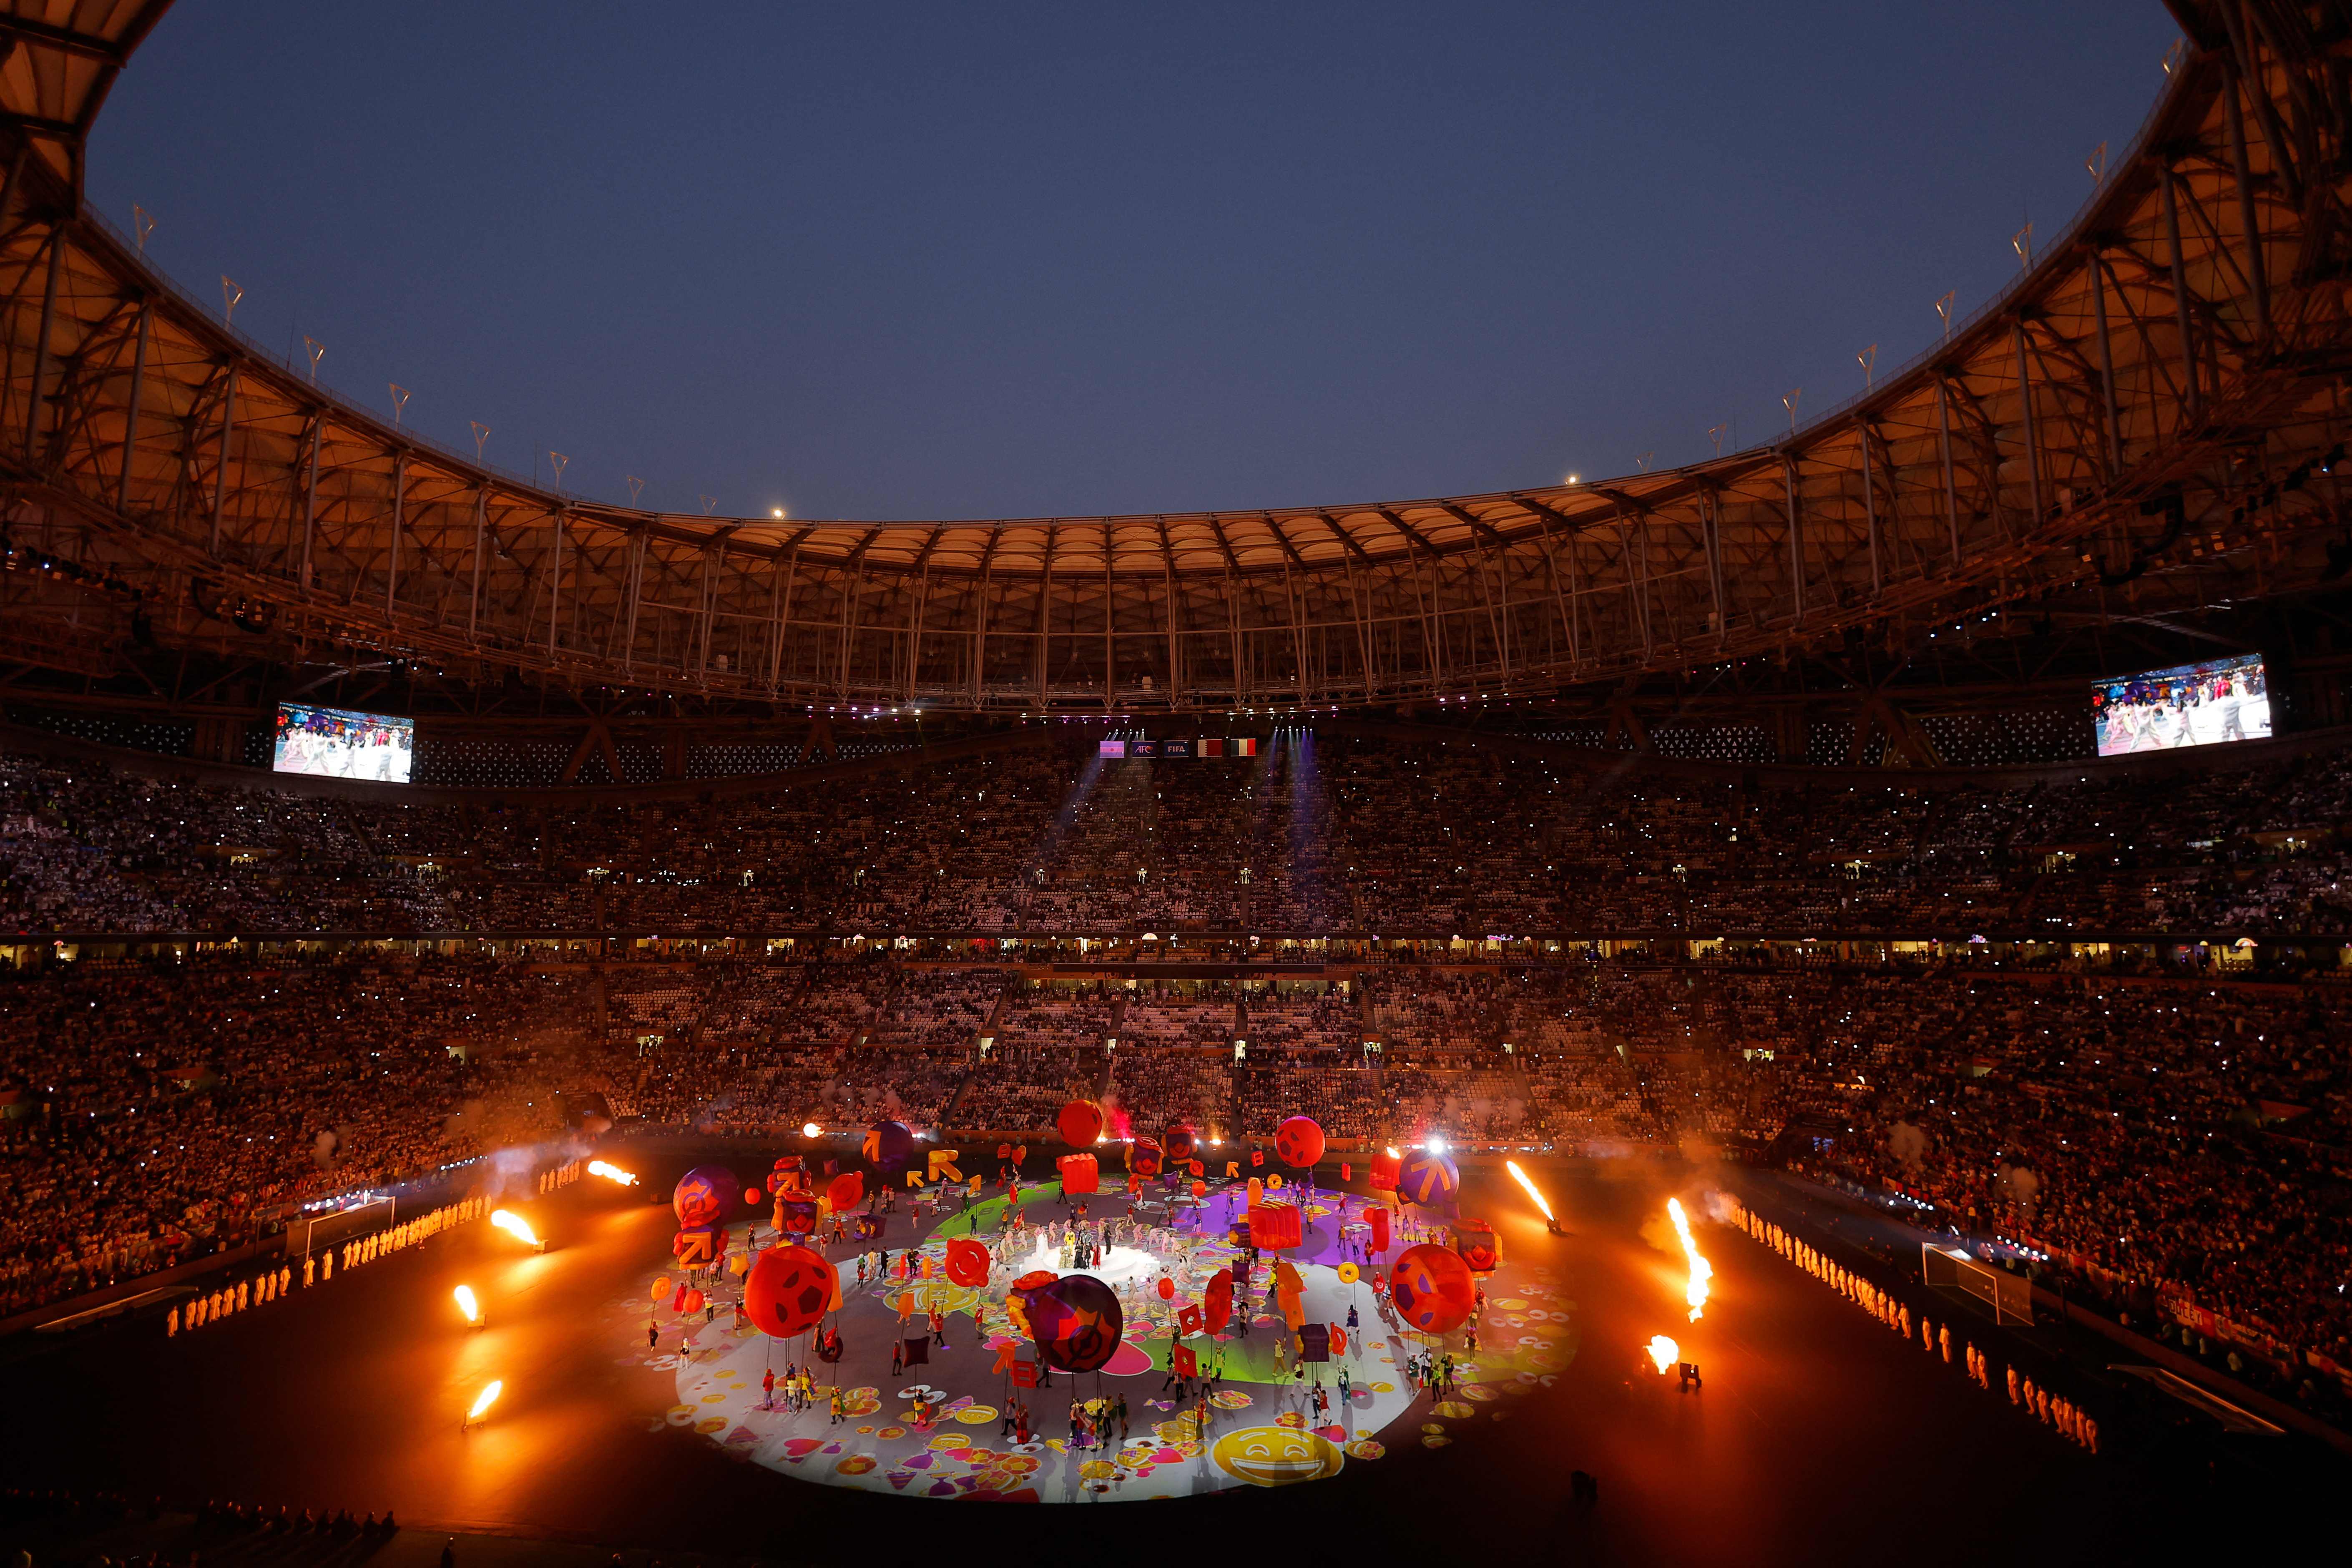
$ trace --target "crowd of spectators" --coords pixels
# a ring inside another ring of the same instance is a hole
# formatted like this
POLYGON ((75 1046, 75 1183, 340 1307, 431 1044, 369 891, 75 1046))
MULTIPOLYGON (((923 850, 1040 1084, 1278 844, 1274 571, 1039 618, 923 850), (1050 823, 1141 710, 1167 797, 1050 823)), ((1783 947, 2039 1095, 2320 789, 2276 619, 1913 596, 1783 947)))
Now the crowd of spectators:
POLYGON ((1338 1138, 1449 1140, 1468 1148, 1636 1143, 1785 1162, 1911 1195, 1962 1225, 2021 1239, 2128 1292, 2188 1300, 2264 1334, 2352 1361, 2346 1302, 2352 1101, 2340 1051, 2352 1001, 2318 975, 2272 985, 2081 966, 2079 954, 2003 967, 1965 942, 2140 932, 2333 952, 2352 925, 2343 864, 2352 752, 2161 778, 2099 773, 2003 787, 1685 781, 1390 742, 1322 742, 1216 763, 1108 761, 1046 748, 708 804, 417 806, 180 784, 90 765, 0 756, 0 928, 20 932, 0 999, 0 1309, 23 1306, 263 1234, 287 1205, 561 1131, 559 1094, 602 1093, 616 1116, 729 1130, 886 1113, 954 1129, 1044 1130, 1071 1095, 1102 1096, 1139 1131, 1189 1120, 1244 1140, 1307 1108, 1338 1138), (266 959, 234 933, 1026 931, 1087 936, 1104 963, 1265 956, 1252 938, 1203 935, 1220 925, 1269 932, 1571 933, 1541 966, 1385 964, 1265 983, 1023 978, 1011 946, 992 963, 919 963, 803 938, 716 961, 570 962, 510 946, 502 957, 275 940, 266 959), (1859 966, 1831 939, 1801 955, 1682 940, 1754 931, 1830 938, 1861 931, 1946 939, 1859 966), (1672 962, 1603 957, 1574 933, 1656 935, 1672 962), (118 960, 102 936, 202 933, 118 960))
POLYGON ((0 927, 43 931, 1024 931, 1129 937, 1215 929, 1444 933, 1821 931, 2063 935, 2070 932, 2346 933, 2352 926, 2340 826, 2352 809, 2352 754, 2328 753, 2182 777, 2060 777, 2009 788, 1765 784, 1520 762, 1433 745, 1327 741, 1219 763, 1088 759, 1048 748, 943 763, 926 775, 646 805, 386 805, 257 789, 200 786, 22 756, 0 756, 0 927))
POLYGON ((560 1069, 586 1023, 585 995, 575 976, 457 959, 364 954, 329 961, 87 962, 0 972, 0 1314, 257 1238, 290 1204, 414 1175, 504 1144, 531 1142, 561 1131, 560 1069))

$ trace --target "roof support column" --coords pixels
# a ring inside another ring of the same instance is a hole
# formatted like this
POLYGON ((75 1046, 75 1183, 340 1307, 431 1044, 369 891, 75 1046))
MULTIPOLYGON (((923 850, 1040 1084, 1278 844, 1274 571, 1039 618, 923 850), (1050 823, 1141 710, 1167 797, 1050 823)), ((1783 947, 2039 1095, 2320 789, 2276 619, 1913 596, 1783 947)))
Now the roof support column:
POLYGON ((2175 301, 2187 418, 2192 422, 2201 413, 2195 349, 2178 216, 2174 174, 2168 163, 2159 174, 2159 189, 2168 251, 2170 281, 2175 301))
POLYGON ((560 510, 551 519, 551 616, 546 651, 551 660, 555 657, 562 606, 562 591, 563 577, 563 551, 565 533, 565 516, 560 510))
POLYGON ((310 437, 305 468, 303 521, 297 590, 307 595, 310 586, 312 572, 312 542, 316 515, 316 489, 324 410, 313 411, 310 422, 310 437))
POLYGON ((845 607, 840 649, 839 687, 842 697, 845 700, 850 696, 850 677, 858 616, 861 610, 864 578, 862 559, 850 581, 848 602, 845 607))
POLYGON ((903 700, 906 704, 911 706, 916 696, 923 622, 927 608, 929 568, 926 563, 917 584, 909 622, 903 700))
POLYGON ((478 639, 478 615, 485 561, 487 510, 487 489, 477 490, 475 511, 475 523, 472 552, 473 562, 472 585, 469 600, 468 639, 478 639))
MULTIPOLYGON (((770 669, 771 690, 780 689, 782 682, 782 661, 786 633, 790 625, 792 600, 796 583, 798 545, 794 544, 778 576, 780 581, 774 592, 770 669)), ((632 616, 634 613, 635 595, 632 586, 632 616)))
POLYGON ((633 675, 645 557, 649 548, 649 537, 640 529, 632 540, 629 572, 625 602, 622 662, 625 675, 633 675))
POLYGON ((698 595, 698 646, 695 668, 698 677, 707 676, 715 613, 715 577, 723 550, 704 549, 698 595))
POLYGON ((2116 395, 2112 352, 2106 305, 2105 266, 2095 246, 2089 255, 2095 334, 2105 426, 2105 446, 2110 483, 2121 474, 2123 462, 2118 406, 2116 395))
POLYGON ((2015 321, 2014 333, 2018 366, 2021 421, 2025 444, 2032 521, 2028 533, 2039 529, 2044 521, 2038 441, 2026 328, 2022 314, 2015 321))
POLYGON ((1856 419, 1856 429, 1860 446, 1861 475, 1865 513, 1865 523, 1871 574, 1872 592, 1874 597, 1883 588, 1883 578, 1878 528, 1874 507, 1874 489, 1873 481, 1869 427, 1865 422, 1856 419))
POLYGON ((2252 290, 2256 326, 2263 339, 2270 339, 2273 330, 2265 263, 2253 193, 2249 174, 2240 89, 2243 79, 2234 56, 2224 55, 2229 64, 2223 94, 2229 143, 2241 216, 2245 270, 2252 290))
POLYGON ((393 511, 385 599, 385 614, 388 621, 394 615, 400 566, 400 549, 404 520, 404 495, 405 455, 404 451, 395 454, 393 493, 393 511))
POLYGON ((1795 626, 1802 626, 1806 612, 1803 542, 1794 455, 1783 450, 1783 473, 1788 530, 1787 534, 1795 626))
POLYGON ((24 447, 28 458, 33 457, 42 422, 41 416, 49 362, 51 340, 66 226, 62 221, 53 227, 47 241, 48 256, 43 300, 38 325, 32 382, 26 412, 24 447))
POLYGON ((1709 488, 1702 493, 1705 537, 1715 631, 1719 646, 1727 634, 1724 596, 1720 527, 1720 492, 1709 488))
POLYGON ((1172 555, 1163 545, 1163 589, 1166 598, 1166 625, 1168 702, 1171 710, 1180 705, 1181 690, 1180 669, 1180 637, 1178 628, 1178 602, 1172 576, 1172 555))
POLYGON ((219 553, 226 489, 230 443, 234 429, 234 415, 239 364, 233 360, 228 368, 222 406, 221 425, 218 437, 208 552, 215 559, 219 553))
POLYGON ((1939 366, 1937 375, 1937 396, 1942 480, 1952 565, 1957 570, 1961 561, 1960 535, 1958 522, 1948 390, 1939 366))
POLYGON ((975 710, 982 705, 986 637, 990 608, 989 591, 992 582, 992 544, 988 558, 984 560, 978 592, 978 601, 972 641, 972 657, 970 685, 971 701, 975 710))
POLYGON ((151 300, 142 302, 121 450, 115 509, 118 513, 126 513, 129 486, 134 459, 151 330, 152 306, 151 300))

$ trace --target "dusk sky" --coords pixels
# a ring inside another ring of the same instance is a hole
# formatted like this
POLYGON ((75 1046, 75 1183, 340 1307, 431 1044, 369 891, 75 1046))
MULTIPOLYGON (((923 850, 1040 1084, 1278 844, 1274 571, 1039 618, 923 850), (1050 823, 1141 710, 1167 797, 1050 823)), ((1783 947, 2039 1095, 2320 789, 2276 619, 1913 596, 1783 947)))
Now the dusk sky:
POLYGON ((2118 160, 2158 93, 2174 25, 2158 4, 1170 6, 415 5, 398 7, 180 0, 117 85, 91 144, 90 202, 126 230, 136 202, 155 216, 150 258, 215 311, 223 272, 246 289, 236 321, 276 353, 322 341, 321 382, 381 410, 391 381, 411 389, 408 424, 470 455, 469 420, 492 426, 486 456, 524 476, 559 449, 573 491, 683 510, 887 518, 1090 514, 1409 498, 1549 483, 1706 457, 1708 426, 1735 420, 1741 445, 1786 428, 1780 395, 1800 385, 1810 415, 1861 389, 1855 352, 1876 341, 1885 373, 1935 340, 1938 295, 1972 310, 2017 272, 2011 234, 2057 235, 2092 188, 2083 162, 2103 140, 2118 160))

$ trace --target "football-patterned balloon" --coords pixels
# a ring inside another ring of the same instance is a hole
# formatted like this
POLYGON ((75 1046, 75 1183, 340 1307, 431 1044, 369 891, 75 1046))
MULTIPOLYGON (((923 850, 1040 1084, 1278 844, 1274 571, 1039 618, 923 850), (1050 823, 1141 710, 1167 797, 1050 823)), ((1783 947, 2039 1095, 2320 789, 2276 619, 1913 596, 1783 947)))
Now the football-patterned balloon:
POLYGON ((1475 1281, 1466 1263, 1451 1248, 1434 1244, 1422 1244, 1407 1249, 1396 1261, 1391 1275, 1391 1299, 1400 1316, 1419 1331, 1434 1334, 1447 1333, 1466 1321, 1475 1305, 1475 1281))
POLYGON ((677 1181, 673 1193, 673 1208, 681 1228, 695 1228, 709 1226, 723 1218, 730 1194, 738 1190, 734 1177, 722 1167, 702 1166, 689 1170, 677 1181))
POLYGON ((1056 1129, 1065 1142, 1078 1149, 1091 1148, 1104 1131, 1105 1120, 1101 1106, 1092 1100, 1072 1100, 1063 1107, 1056 1119, 1056 1129))
POLYGON ((765 1249, 754 1263, 745 1284, 745 1309, 756 1327, 772 1337, 790 1337, 805 1331, 819 1322, 835 1298, 837 1276, 833 1265, 818 1253, 795 1244, 765 1249))
POLYGON ((1042 1269, 1017 1280, 1006 1299, 1017 1326, 1023 1326, 1045 1364, 1070 1373, 1099 1370, 1120 1346, 1124 1317, 1117 1296, 1108 1285, 1087 1274, 1072 1274, 1057 1278, 1042 1269))
POLYGON ((1189 1162, 1194 1157, 1197 1148, 1197 1134, 1192 1127, 1180 1125, 1167 1129, 1160 1140, 1168 1159, 1174 1162, 1189 1162))
POLYGON ((1397 1189, 1402 1199, 1425 1208, 1440 1207, 1452 1201, 1459 1186, 1458 1168, 1445 1154, 1423 1147, 1411 1151, 1403 1159, 1399 1174, 1397 1189))
POLYGON ((950 1281, 960 1286, 976 1288, 986 1285, 991 1269, 992 1257, 987 1247, 969 1237, 954 1237, 946 1242, 945 1268, 950 1281))
POLYGON ((1164 1153, 1161 1145, 1156 1141, 1148 1137, 1138 1137, 1129 1144, 1127 1156, 1129 1170, 1138 1177, 1148 1180, 1157 1177, 1163 1168, 1164 1153))
POLYGON ((1276 1153, 1283 1163, 1294 1167, 1311 1167, 1323 1156, 1327 1139, 1318 1123, 1303 1114, 1285 1119, 1277 1127, 1275 1142, 1276 1153))

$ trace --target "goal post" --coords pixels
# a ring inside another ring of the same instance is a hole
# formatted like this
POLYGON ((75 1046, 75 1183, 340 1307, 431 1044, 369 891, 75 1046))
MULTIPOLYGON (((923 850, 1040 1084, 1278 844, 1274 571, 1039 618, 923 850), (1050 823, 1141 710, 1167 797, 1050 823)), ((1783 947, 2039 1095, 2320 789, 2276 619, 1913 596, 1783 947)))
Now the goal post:
POLYGON ((1997 1323, 2032 1324, 2031 1281, 1984 1263, 1959 1248, 1922 1243, 1923 1278, 1931 1289, 1965 1293, 1992 1309, 1997 1323))
POLYGON ((373 1196, 350 1206, 326 1210, 314 1215, 299 1215, 289 1223, 285 1235, 285 1255, 297 1258, 391 1226, 395 1213, 395 1201, 388 1195, 373 1196))

